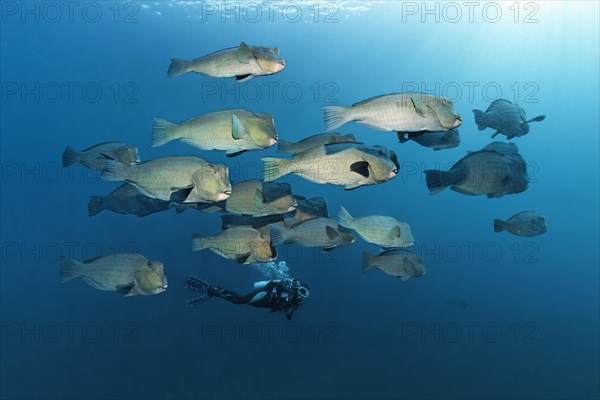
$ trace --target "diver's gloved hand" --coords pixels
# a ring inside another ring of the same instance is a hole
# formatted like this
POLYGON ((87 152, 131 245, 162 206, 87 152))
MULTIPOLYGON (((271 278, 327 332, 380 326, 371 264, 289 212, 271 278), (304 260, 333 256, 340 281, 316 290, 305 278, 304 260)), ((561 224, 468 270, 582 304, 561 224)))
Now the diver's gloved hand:
POLYGON ((208 288, 207 293, 208 295, 212 297, 215 296, 219 296, 225 291, 224 287, 218 286, 212 286, 208 288))

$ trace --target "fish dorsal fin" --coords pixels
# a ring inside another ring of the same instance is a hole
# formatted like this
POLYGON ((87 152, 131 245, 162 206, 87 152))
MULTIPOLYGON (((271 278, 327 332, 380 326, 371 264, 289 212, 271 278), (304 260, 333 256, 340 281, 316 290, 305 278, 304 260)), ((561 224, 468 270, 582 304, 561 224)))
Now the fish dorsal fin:
POLYGON ((401 230, 399 225, 395 225, 389 232, 389 235, 390 239, 396 239, 400 237, 401 235, 401 230))
POLYGON ((366 161, 359 161, 354 163, 350 166, 350 170, 367 178, 370 176, 369 169, 369 163, 366 161))
POLYGON ((486 113, 493 110, 497 107, 502 105, 503 104, 508 105, 512 105, 513 103, 508 100, 504 99, 496 99, 498 100, 494 100, 488 107, 486 111, 486 113))
POLYGON ((355 103, 350 107, 360 106, 377 99, 392 95, 396 94, 394 93, 388 93, 390 94, 386 94, 375 96, 355 103))
POLYGON ((84 149, 80 151, 82 153, 93 149, 102 146, 112 144, 116 145, 118 147, 119 145, 123 145, 123 143, 122 142, 118 142, 109 141, 105 142, 99 143, 84 149))
POLYGON ((91 264, 104 257, 104 256, 101 255, 90 259, 87 259, 82 263, 86 265, 91 264))
POLYGON ((328 225, 326 225, 325 230, 326 234, 329 239, 334 240, 340 237, 340 236, 339 232, 335 229, 328 225))
POLYGON ((262 191, 261 192, 260 188, 257 188, 255 191, 253 198, 253 201, 254 205, 257 209, 261 209, 264 207, 264 203, 263 201, 264 199, 262 191))
POLYGON ((239 62, 246 64, 250 62, 250 60, 254 58, 253 54, 251 50, 248 45, 244 42, 241 42, 236 55, 239 62))
POLYGON ((241 120, 234 114, 232 114, 232 137, 237 140, 241 140, 244 136, 249 134, 245 126, 241 120))

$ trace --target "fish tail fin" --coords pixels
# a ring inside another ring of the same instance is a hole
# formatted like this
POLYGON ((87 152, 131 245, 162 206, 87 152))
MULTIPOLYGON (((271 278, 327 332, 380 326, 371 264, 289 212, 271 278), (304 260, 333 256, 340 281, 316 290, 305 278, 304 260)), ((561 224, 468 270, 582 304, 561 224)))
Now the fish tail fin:
POLYGON ((62 166, 64 167, 68 167, 74 164, 79 162, 80 158, 80 153, 76 151, 73 147, 69 146, 67 146, 62 156, 62 166))
POLYGON ((323 106, 325 127, 326 131, 330 131, 335 129, 351 121, 352 119, 348 114, 348 109, 351 107, 337 106, 323 106))
POLYGON ((453 185, 456 181, 450 172, 437 170, 425 170, 424 172, 426 175, 426 183, 429 190, 432 195, 440 192, 449 186, 453 185))
POLYGON ((78 271, 79 264, 77 261, 61 255, 60 262, 59 275, 61 284, 76 278, 82 274, 78 271))
POLYGON ((103 167, 101 174, 101 179, 109 181, 123 181, 129 179, 132 175, 136 169, 136 165, 126 165, 113 160, 106 160, 103 167))
POLYGON ((90 217, 94 216, 100 212, 105 209, 104 201, 103 197, 94 195, 93 194, 90 198, 88 205, 88 214, 90 217))
POLYGON ((494 232, 501 232, 506 230, 506 223, 503 221, 498 219, 494 219, 494 232))
POLYGON ((170 63, 169 68, 167 72, 167 76, 170 77, 178 76, 188 72, 190 72, 191 68, 192 62, 187 60, 177 58, 173 58, 170 63))
POLYGON ((153 118, 152 143, 151 147, 156 147, 161 146, 167 143, 182 138, 179 134, 179 125, 162 118, 153 118))
POLYGON ((205 249, 209 247, 208 240, 209 238, 194 234, 192 238, 192 251, 199 251, 205 249))
POLYGON ((338 219, 339 225, 340 225, 345 228, 352 229, 354 219, 348 211, 342 206, 340 206, 340 209, 338 215, 338 219))
POLYGON ((272 245, 278 245, 284 243, 288 240, 288 228, 278 225, 271 225, 270 228, 270 240, 272 245))
POLYGON ((201 295, 195 298, 187 300, 185 301, 190 305, 196 305, 201 304, 210 299, 208 291, 211 286, 210 284, 200 279, 193 276, 189 275, 185 284, 184 287, 190 290, 201 293, 201 295))
POLYGON ((478 130, 482 130, 486 129, 489 125, 488 117, 486 113, 482 111, 475 109, 473 110, 475 118, 475 121, 478 127, 478 130))
POLYGON ((268 157, 262 159, 264 164, 263 169, 264 182, 270 182, 275 180, 289 173, 284 168, 286 164, 287 160, 280 158, 272 158, 268 157))
POLYGON ((373 257, 368 251, 363 249, 362 256, 361 254, 361 259, 362 271, 365 272, 372 268, 372 263, 371 261, 373 257))
POLYGON ((277 153, 288 153, 293 152, 289 150, 289 147, 294 143, 281 139, 279 139, 278 144, 277 153))

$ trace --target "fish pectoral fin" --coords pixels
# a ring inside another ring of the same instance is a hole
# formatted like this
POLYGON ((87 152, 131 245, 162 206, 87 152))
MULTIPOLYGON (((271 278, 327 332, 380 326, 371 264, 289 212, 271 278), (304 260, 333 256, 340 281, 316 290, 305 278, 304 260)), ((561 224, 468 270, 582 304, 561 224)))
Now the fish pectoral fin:
POLYGON ((344 186, 344 190, 353 190, 361 186, 362 185, 357 183, 355 184, 349 184, 344 186))
POLYGON ((116 287, 116 291, 120 294, 124 296, 125 296, 129 295, 132 289, 135 285, 135 281, 127 284, 121 285, 117 285, 116 287))
POLYGON ((252 52, 248 45, 244 42, 241 42, 236 55, 237 58, 240 63, 248 64, 254 57, 252 52))
POLYGON ((325 247, 327 248, 322 248, 322 251, 327 253, 332 251, 335 247, 325 247))
POLYGON ((114 157, 111 156, 104 153, 99 153, 99 154, 103 159, 110 160, 114 160, 114 157))
POLYGON ((247 150, 243 149, 231 149, 227 151, 226 152, 226 157, 230 158, 235 157, 245 152, 247 150))
POLYGON ((335 229, 328 225, 325 228, 325 230, 326 234, 329 239, 334 240, 340 237, 340 236, 339 232, 335 229))
POLYGON ((220 256, 224 258, 228 259, 231 258, 224 253, 216 248, 210 248, 211 251, 220 256))
POLYGON ((451 186, 450 189, 456 192, 466 195, 470 195, 470 196, 474 195, 473 193, 459 187, 453 186, 451 186))
POLYGON ((253 78, 255 76, 251 74, 247 74, 245 75, 240 75, 236 76, 236 82, 241 82, 239 83, 245 82, 253 78))
POLYGON ((353 163, 350 167, 351 171, 359 174, 367 178, 370 176, 369 169, 369 163, 366 161, 360 161, 353 163))
POLYGON ((390 239, 395 239, 400 237, 401 235, 401 231, 400 226, 396 225, 389 231, 389 235, 390 239))
POLYGON ((241 256, 238 257, 234 259, 235 262, 241 264, 245 264, 250 256, 250 252, 249 254, 241 256))
POLYGON ((526 123, 535 122, 539 122, 543 121, 546 117, 545 115, 542 115, 535 117, 525 122, 528 122, 526 123))
POLYGON ((411 95, 410 99, 414 108, 416 113, 421 117, 426 119, 425 115, 424 110, 426 106, 421 100, 413 98, 411 95))
POLYGON ((493 192, 495 193, 491 193, 487 194, 487 198, 499 198, 504 196, 504 193, 500 192, 493 192))
POLYGON ((253 199, 254 205, 257 209, 261 210, 260 209, 264 208, 264 199, 262 191, 261 192, 260 188, 257 188, 254 194, 253 199))
POLYGON ((101 284, 94 279, 90 277, 86 276, 83 276, 82 279, 85 283, 94 288, 100 290, 107 290, 101 284))
POLYGON ((400 278, 402 282, 404 282, 408 280, 409 278, 410 280, 410 276, 403 276, 400 278))
POLYGON ((501 133, 500 131, 496 131, 491 137, 492 138, 494 138, 501 133))
POLYGON ((234 113, 232 116, 232 137, 237 140, 241 140, 244 136, 249 135, 249 134, 245 126, 241 120, 234 113))
POLYGON ((172 192, 170 196, 170 200, 171 202, 180 203, 184 203, 186 199, 187 199, 194 188, 196 186, 192 185, 188 185, 190 186, 180 188, 176 187, 171 188, 172 192))

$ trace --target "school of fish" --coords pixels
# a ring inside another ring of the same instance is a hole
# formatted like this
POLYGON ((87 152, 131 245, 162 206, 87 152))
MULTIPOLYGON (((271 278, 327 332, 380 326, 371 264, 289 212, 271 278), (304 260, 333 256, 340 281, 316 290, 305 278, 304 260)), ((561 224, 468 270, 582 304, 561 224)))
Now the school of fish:
MULTIPOLYGON (((410 248, 416 243, 409 224, 400 220, 407 217, 399 206, 397 216, 369 214, 355 206, 340 207, 336 218, 329 215, 327 200, 322 197, 309 198, 293 192, 292 185, 277 180, 291 173, 316 184, 340 185, 347 191, 370 185, 390 184, 401 170, 396 152, 383 146, 358 141, 356 135, 330 132, 352 122, 380 131, 396 132, 400 143, 412 141, 437 151, 460 146, 459 128, 464 119, 448 98, 422 93, 389 93, 368 98, 348 106, 323 105, 325 132, 306 136, 296 143, 279 138, 273 115, 263 110, 227 109, 193 117, 182 122, 173 122, 160 117, 154 118, 150 135, 152 147, 164 146, 178 140, 197 149, 199 156, 174 156, 141 160, 136 145, 115 141, 103 142, 79 151, 68 145, 62 157, 63 168, 78 164, 99 171, 103 180, 123 183, 106 196, 90 196, 88 211, 90 218, 104 210, 143 217, 175 208, 177 215, 191 209, 207 213, 221 212, 222 230, 210 235, 192 234, 191 251, 211 251, 238 264, 263 263, 277 259, 277 247, 293 244, 330 251, 335 248, 354 244, 358 238, 381 249, 376 255, 365 248, 360 263, 364 272, 374 267, 386 274, 405 280, 425 276, 425 260, 410 248), (200 157, 207 151, 223 151, 229 158, 245 152, 269 149, 276 145, 280 157, 263 157, 262 178, 230 182, 228 165, 209 162, 200 157)), ((425 181, 430 194, 437 194, 447 188, 464 195, 497 198, 526 191, 529 183, 527 164, 515 144, 496 141, 479 150, 468 152, 448 170, 424 170, 425 181)), ((115 253, 82 262, 65 257, 61 259, 59 272, 61 283, 80 278, 95 289, 116 292, 124 296, 161 294, 168 288, 162 261, 151 261, 141 254, 115 253)), ((192 72, 213 78, 233 78, 241 84, 253 78, 280 73, 286 66, 278 48, 249 45, 242 41, 239 46, 224 49, 190 60, 173 58, 167 72, 169 78, 192 72)), ((473 110, 478 130, 495 129, 494 137, 502 133, 509 140, 529 134, 529 122, 540 122, 546 118, 542 115, 528 120, 522 107, 503 98, 491 103, 486 111, 473 110)), ((544 234, 547 228, 544 216, 533 211, 521 211, 507 219, 493 219, 493 231, 528 237, 544 234)), ((411 195, 405 194, 407 201, 412 201, 411 195)))

